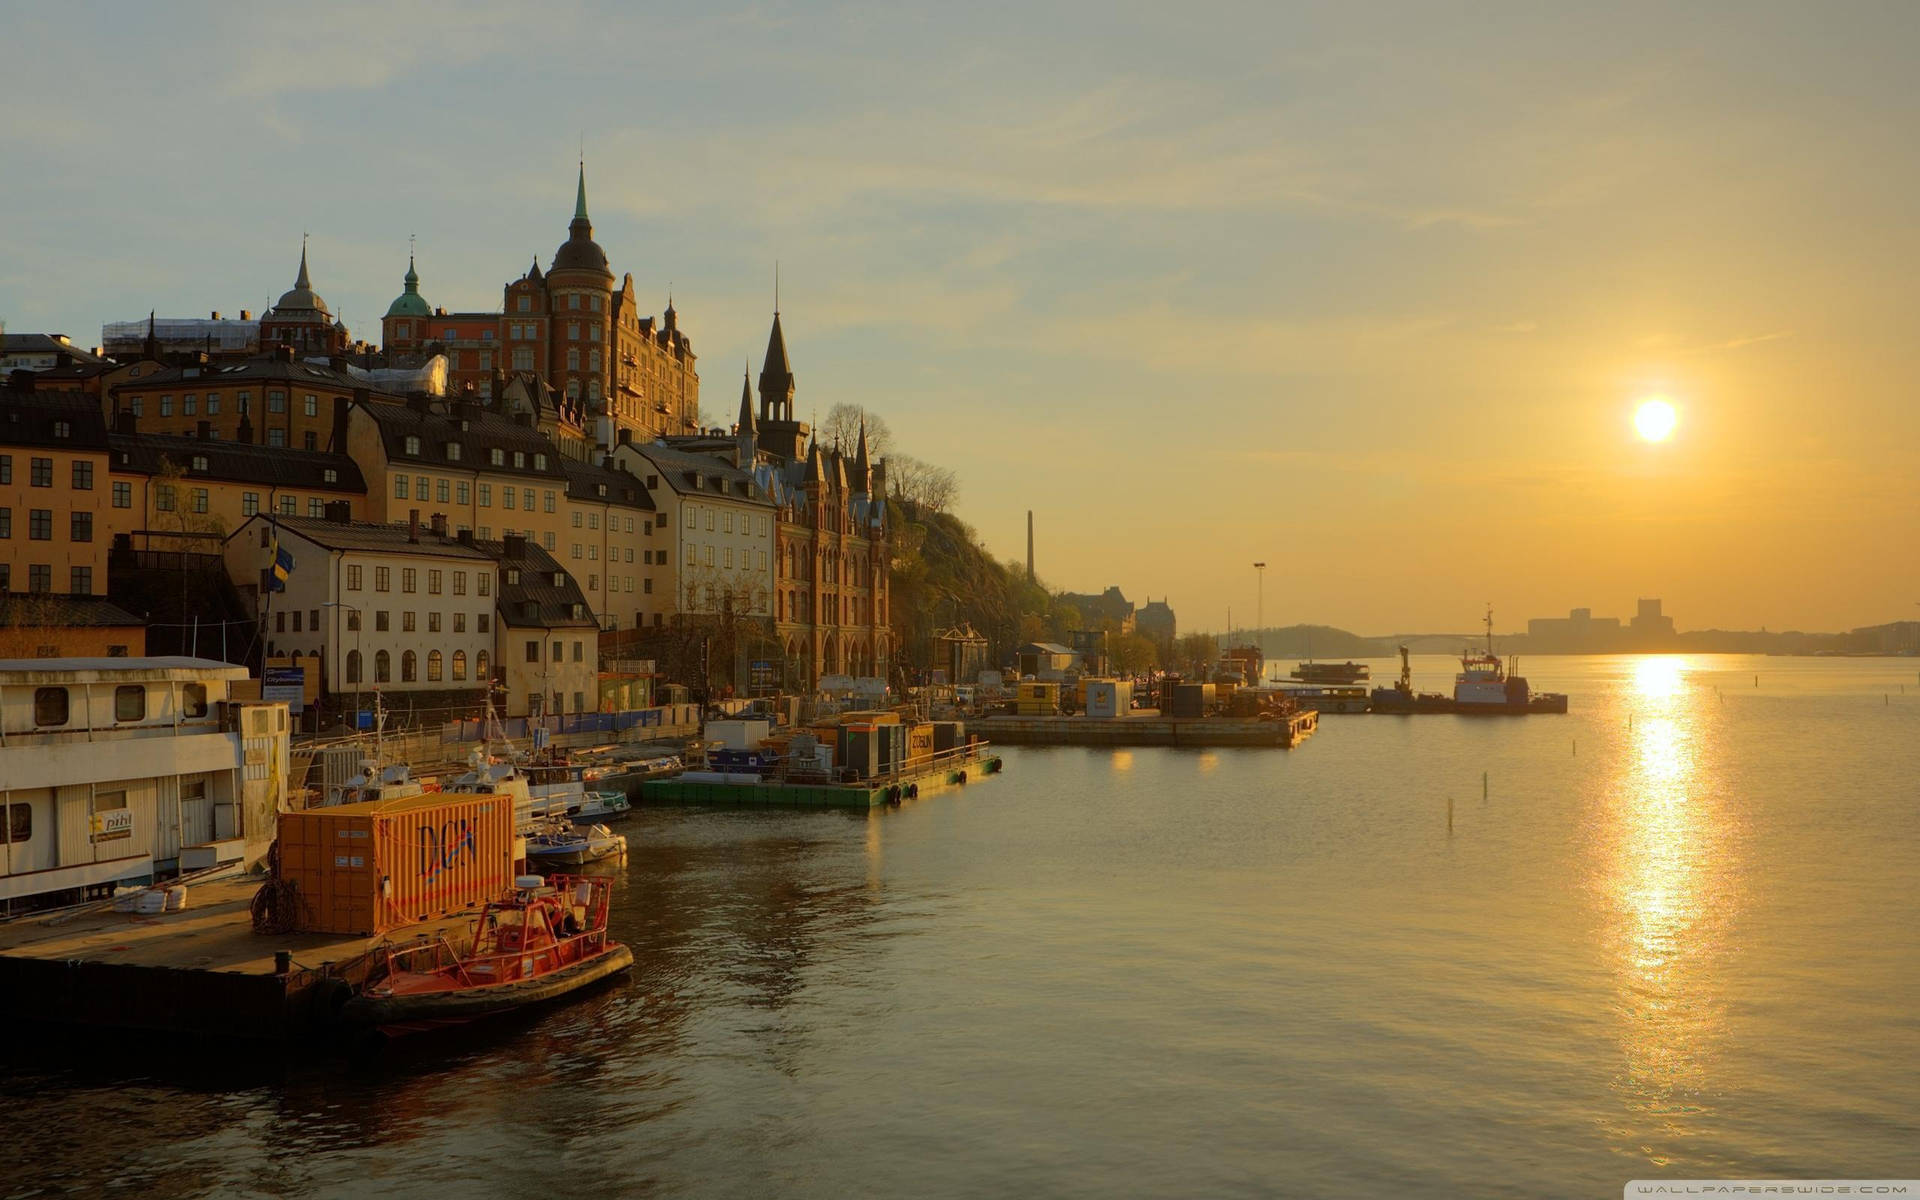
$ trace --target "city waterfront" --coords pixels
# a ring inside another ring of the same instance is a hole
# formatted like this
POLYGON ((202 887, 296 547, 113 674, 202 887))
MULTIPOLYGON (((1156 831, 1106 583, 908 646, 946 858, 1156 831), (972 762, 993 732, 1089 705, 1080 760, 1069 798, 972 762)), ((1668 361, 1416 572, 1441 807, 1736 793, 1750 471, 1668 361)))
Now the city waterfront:
MULTIPOLYGON (((1531 658, 1528 678, 1572 697, 1564 718, 1342 718, 1296 750, 1011 748, 1006 779, 871 813, 645 808, 623 827, 633 850, 617 887, 614 933, 635 951, 633 980, 532 1019, 379 1057, 304 1062, 260 1079, 196 1071, 184 1085, 123 1059, 79 1071, 7 1068, 11 1138, 2 1160, 7 1195, 126 1189, 168 1194, 383 1195, 588 1189, 623 1195, 1029 1195, 1606 1196, 1634 1177, 1907 1177, 1920 1136, 1916 858, 1920 853, 1920 661, 1704 657, 1531 658)), ((1436 683, 1448 661, 1420 656, 1416 680, 1436 683)))

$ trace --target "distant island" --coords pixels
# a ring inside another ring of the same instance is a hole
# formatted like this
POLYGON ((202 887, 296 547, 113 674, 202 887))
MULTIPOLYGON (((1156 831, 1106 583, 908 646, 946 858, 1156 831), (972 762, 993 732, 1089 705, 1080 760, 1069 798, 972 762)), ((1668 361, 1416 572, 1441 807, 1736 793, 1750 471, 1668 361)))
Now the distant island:
MULTIPOLYGON (((1606 635, 1575 638, 1561 634, 1495 633, 1496 649, 1503 654, 1722 653, 1797 655, 1920 655, 1920 621, 1899 621, 1838 632, 1697 630, 1642 634, 1623 628, 1606 635)), ((1391 657, 1403 643, 1414 653, 1458 653, 1463 645, 1483 639, 1483 631, 1404 633, 1371 637, 1326 625, 1293 625, 1259 630, 1235 630, 1229 640, 1236 645, 1257 644, 1269 659, 1347 659, 1391 657)))

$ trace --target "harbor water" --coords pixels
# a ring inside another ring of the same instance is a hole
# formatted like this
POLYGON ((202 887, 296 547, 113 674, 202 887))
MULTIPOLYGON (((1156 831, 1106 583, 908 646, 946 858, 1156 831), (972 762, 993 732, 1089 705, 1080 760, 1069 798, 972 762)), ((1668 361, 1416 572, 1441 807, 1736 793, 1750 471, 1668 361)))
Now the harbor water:
MULTIPOLYGON (((10 1132, 0 1152, 0 1193, 315 1196, 508 1195, 1606 1197, 1632 1178, 1920 1176, 1920 661, 1686 656, 1530 659, 1533 686, 1571 694, 1567 717, 1332 717, 1298 750, 1010 749, 1004 777, 876 813, 643 809, 622 827, 633 850, 616 889, 615 931, 636 953, 634 978, 570 1006, 384 1056, 311 1062, 240 1079, 212 1056, 168 1077, 117 1061, 0 1067, 10 1132)), ((1416 687, 1446 690, 1449 662, 1416 657, 1416 687)))

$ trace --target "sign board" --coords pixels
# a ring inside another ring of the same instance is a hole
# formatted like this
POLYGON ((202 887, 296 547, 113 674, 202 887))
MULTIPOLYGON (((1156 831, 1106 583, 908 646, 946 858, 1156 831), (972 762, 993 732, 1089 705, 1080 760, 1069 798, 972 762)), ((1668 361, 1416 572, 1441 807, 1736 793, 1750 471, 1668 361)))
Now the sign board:
POLYGON ((617 659, 607 661, 603 667, 604 672, 614 674, 651 675, 655 674, 656 666, 655 660, 631 660, 617 659))
POLYGON ((92 813, 90 819, 90 841, 96 843, 132 838, 134 815, 130 808, 119 808, 92 813))
POLYGON ((770 688, 775 686, 777 681, 776 663, 769 660, 754 660, 749 665, 749 685, 755 688, 770 688))
POLYGON ((304 708, 306 667, 302 666, 270 666, 263 667, 262 682, 262 700, 269 702, 287 702, 294 713, 300 713, 304 708))

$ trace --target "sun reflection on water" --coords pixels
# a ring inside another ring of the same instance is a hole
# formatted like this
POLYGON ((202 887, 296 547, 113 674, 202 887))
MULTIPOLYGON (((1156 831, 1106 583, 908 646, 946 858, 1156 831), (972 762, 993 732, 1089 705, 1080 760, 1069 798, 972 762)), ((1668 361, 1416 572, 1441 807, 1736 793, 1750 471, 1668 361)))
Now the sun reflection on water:
POLYGON ((1653 1125, 1631 1122, 1638 1150, 1657 1166, 1669 1160, 1656 1143, 1689 1133, 1689 1115, 1701 1112, 1715 1088, 1712 1070, 1725 1022, 1726 923, 1737 904, 1740 869, 1733 829, 1738 817, 1724 808, 1703 767, 1707 734, 1684 658, 1650 657, 1638 660, 1622 701, 1632 718, 1626 751, 1611 789, 1601 836, 1607 847, 1602 882, 1611 915, 1609 949, 1616 980, 1624 1072, 1618 1084, 1630 1111, 1653 1125))

